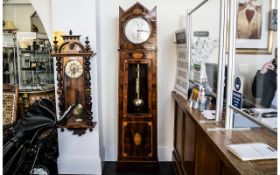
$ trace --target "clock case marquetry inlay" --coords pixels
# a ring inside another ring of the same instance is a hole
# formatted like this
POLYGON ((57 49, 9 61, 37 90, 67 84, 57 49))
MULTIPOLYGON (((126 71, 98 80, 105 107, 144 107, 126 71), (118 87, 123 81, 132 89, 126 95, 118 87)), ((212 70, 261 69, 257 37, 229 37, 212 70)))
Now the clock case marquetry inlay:
POLYGON ((135 3, 132 7, 125 11, 120 6, 119 11, 119 68, 118 111, 118 164, 133 162, 158 162, 157 153, 157 49, 156 26, 156 7, 150 11, 139 3, 135 3), (150 33, 148 39, 141 43, 132 43, 125 35, 125 27, 128 21, 134 18, 141 18, 147 21, 150 27, 150 33))
POLYGON ((86 37, 85 46, 80 41, 80 35, 73 35, 71 30, 68 35, 60 36, 63 38, 63 42, 59 47, 57 44, 58 42, 56 37, 54 37, 54 46, 53 51, 51 55, 56 57, 57 83, 58 105, 60 110, 59 115, 62 116, 69 106, 74 104, 78 104, 76 108, 71 113, 68 121, 60 126, 62 131, 66 128, 73 131, 73 134, 76 134, 80 136, 86 132, 86 130, 92 131, 96 124, 96 122, 93 122, 92 101, 91 90, 90 59, 94 54, 89 45, 88 37, 86 37), (82 70, 79 69, 82 67, 82 70), (68 71, 68 73, 64 72, 68 71))

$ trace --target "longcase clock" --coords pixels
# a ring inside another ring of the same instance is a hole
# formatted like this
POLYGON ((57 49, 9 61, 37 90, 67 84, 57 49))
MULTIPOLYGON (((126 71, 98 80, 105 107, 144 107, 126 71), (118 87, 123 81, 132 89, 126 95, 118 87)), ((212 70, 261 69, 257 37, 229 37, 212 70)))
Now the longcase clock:
POLYGON ((156 14, 156 7, 151 11, 147 9, 139 3, 135 3, 132 7, 125 11, 120 6, 119 11, 119 66, 118 115, 118 164, 136 162, 156 162, 157 160, 157 63, 156 14))
POLYGON ((63 42, 59 47, 57 44, 58 42, 55 37, 54 45, 54 49, 52 53, 52 56, 56 57, 57 63, 56 62, 57 78, 58 85, 57 83, 58 104, 60 111, 60 116, 62 116, 65 111, 71 105, 76 104, 76 106, 71 114, 69 120, 62 126, 62 132, 66 128, 70 130, 73 130, 73 134, 81 135, 85 133, 88 128, 91 132, 97 123, 92 121, 93 117, 92 118, 91 86, 90 63, 90 59, 94 54, 89 45, 88 37, 86 40, 84 46, 80 41, 80 35, 73 35, 71 30, 68 35, 62 35, 63 42))

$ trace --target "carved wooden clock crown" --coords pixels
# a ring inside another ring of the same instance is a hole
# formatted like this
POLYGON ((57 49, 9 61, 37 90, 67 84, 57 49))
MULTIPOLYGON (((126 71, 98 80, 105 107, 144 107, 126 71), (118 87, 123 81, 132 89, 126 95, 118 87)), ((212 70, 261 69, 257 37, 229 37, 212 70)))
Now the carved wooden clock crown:
POLYGON ((54 44, 54 48, 52 54, 57 60, 56 66, 57 74, 57 84, 58 104, 60 111, 60 116, 62 116, 66 109, 71 105, 76 104, 76 107, 70 115, 71 115, 68 121, 61 127, 69 129, 74 130, 74 134, 78 134, 79 135, 84 134, 87 128, 91 131, 95 126, 97 122, 92 122, 93 116, 92 118, 91 86, 90 63, 90 59, 94 52, 90 48, 88 39, 86 36, 85 47, 80 41, 80 35, 73 35, 71 29, 68 35, 63 35, 62 37, 64 41, 59 47, 57 44, 58 42, 55 36, 54 44))

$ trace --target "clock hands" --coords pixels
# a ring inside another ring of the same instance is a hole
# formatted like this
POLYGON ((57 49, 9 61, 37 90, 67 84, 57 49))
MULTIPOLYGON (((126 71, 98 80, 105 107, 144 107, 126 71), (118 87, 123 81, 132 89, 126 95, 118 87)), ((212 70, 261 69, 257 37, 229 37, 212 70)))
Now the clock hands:
POLYGON ((150 31, 148 30, 141 29, 137 29, 137 32, 141 32, 150 33, 150 31))
POLYGON ((149 22, 144 19, 140 17, 135 17, 137 18, 133 18, 126 23, 125 28, 125 34, 128 40, 133 43, 138 44, 145 42, 149 37, 151 32, 151 28, 149 22))
POLYGON ((71 78, 79 78, 83 73, 83 69, 81 63, 77 61, 71 61, 67 63, 66 68, 66 74, 71 78))
POLYGON ((75 74, 79 72, 81 69, 82 68, 77 65, 73 63, 72 64, 71 66, 70 64, 70 71, 73 76, 75 76, 75 74))
POLYGON ((75 65, 73 63, 70 67, 71 74, 74 75, 75 75, 75 74, 79 68, 75 65))

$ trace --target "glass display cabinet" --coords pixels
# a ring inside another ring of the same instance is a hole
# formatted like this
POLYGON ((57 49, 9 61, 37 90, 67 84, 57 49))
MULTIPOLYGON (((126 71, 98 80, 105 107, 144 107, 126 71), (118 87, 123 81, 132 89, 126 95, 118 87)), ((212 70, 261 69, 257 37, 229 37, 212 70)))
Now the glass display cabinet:
POLYGON ((20 91, 39 91, 52 89, 54 88, 53 67, 53 60, 50 54, 51 46, 49 40, 45 34, 40 34, 32 32, 17 32, 17 45, 18 61, 19 83, 19 87, 20 91))
POLYGON ((16 55, 17 57, 15 41, 16 40, 15 35, 14 33, 3 33, 3 83, 12 84, 17 84, 17 72, 16 55))
POLYGON ((19 104, 21 113, 28 109, 31 104, 36 100, 40 98, 46 98, 55 101, 54 88, 54 78, 53 59, 50 55, 51 49, 51 45, 46 35, 47 34, 43 34, 32 32, 17 32, 16 36, 17 54, 18 73, 19 95, 19 104))

